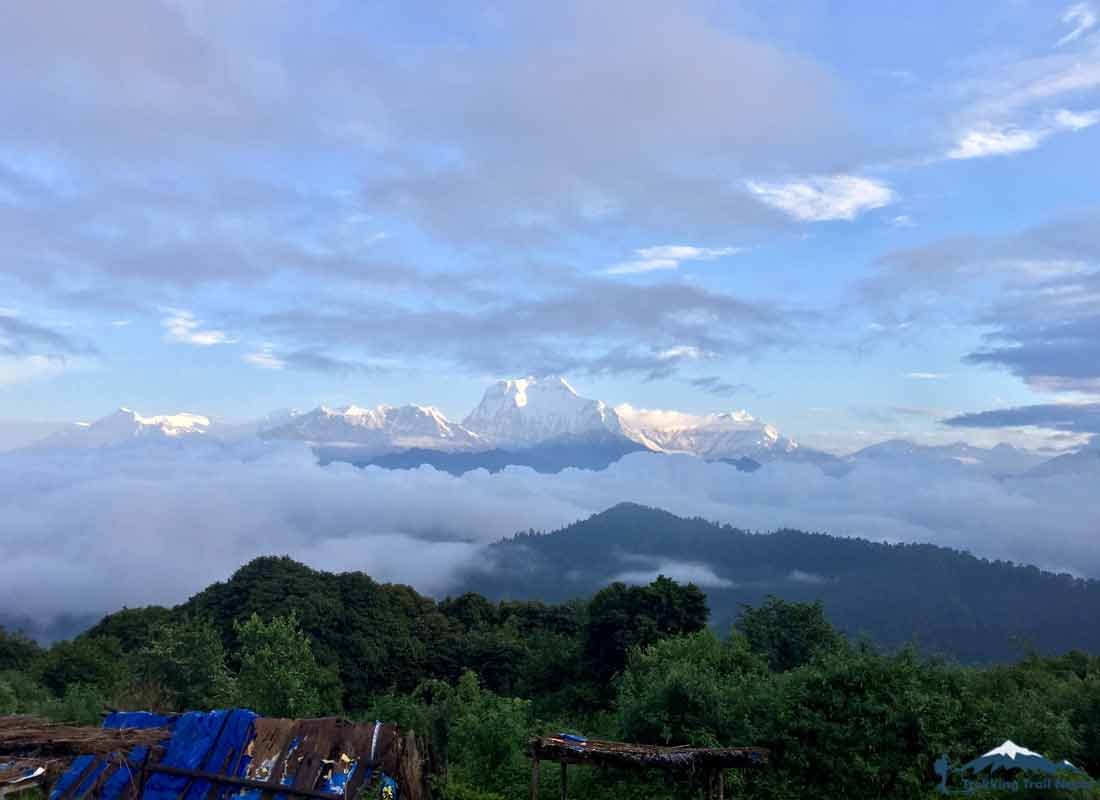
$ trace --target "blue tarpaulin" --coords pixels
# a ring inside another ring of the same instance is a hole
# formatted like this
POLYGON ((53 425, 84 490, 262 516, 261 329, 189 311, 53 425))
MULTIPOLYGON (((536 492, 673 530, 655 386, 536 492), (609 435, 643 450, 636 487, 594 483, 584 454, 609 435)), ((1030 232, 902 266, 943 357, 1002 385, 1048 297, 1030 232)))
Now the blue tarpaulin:
MULTIPOLYGON (((64 796, 80 797, 95 785, 106 770, 114 768, 109 761, 86 755, 75 759, 69 769, 58 781, 51 793, 51 800, 56 800, 64 796), (70 791, 79 780, 80 785, 75 792, 70 791)), ((146 756, 148 748, 140 745, 131 751, 122 767, 117 769, 102 782, 101 792, 104 800, 117 800, 128 786, 136 785, 139 777, 132 773, 132 765, 140 765, 146 756)), ((174 726, 175 718, 147 712, 114 712, 104 720, 102 728, 138 728, 143 729, 174 726)))
MULTIPOLYGON (((239 777, 247 766, 247 757, 243 755, 247 748, 255 713, 244 708, 224 711, 190 712, 178 717, 164 756, 160 761, 160 765, 214 773, 227 774, 237 765, 231 776, 239 777)), ((154 773, 147 778, 143 799, 148 800, 201 800, 211 788, 209 781, 154 773)))

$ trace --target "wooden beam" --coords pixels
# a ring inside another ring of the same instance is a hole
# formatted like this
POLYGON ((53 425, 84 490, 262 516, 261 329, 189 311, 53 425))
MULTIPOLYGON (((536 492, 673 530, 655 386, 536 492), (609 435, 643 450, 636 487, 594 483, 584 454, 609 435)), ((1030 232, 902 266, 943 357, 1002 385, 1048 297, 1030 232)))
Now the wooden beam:
POLYGON ((538 800, 539 796, 540 770, 540 760, 534 757, 532 768, 531 791, 531 800, 538 800))
POLYGON ((563 761, 560 765, 560 800, 567 800, 567 764, 563 761))

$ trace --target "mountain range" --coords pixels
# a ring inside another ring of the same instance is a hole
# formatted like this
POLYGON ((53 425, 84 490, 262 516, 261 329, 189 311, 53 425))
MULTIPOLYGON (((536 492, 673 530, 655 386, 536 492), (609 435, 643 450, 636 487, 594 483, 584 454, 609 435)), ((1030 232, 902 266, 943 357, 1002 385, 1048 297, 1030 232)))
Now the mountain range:
POLYGON ((95 422, 70 425, 26 446, 34 449, 115 447, 166 441, 181 445, 197 441, 230 444, 246 440, 303 442, 313 447, 322 463, 338 461, 391 468, 415 468, 426 464, 458 475, 480 467, 494 472, 511 465, 528 466, 545 473, 567 468, 602 469, 630 452, 680 453, 731 464, 746 472, 774 462, 810 463, 837 477, 860 465, 891 466, 919 465, 995 477, 1022 476, 1040 477, 1065 473, 1100 472, 1100 445, 1052 459, 1005 444, 986 449, 962 443, 932 446, 897 440, 881 442, 844 457, 802 446, 744 410, 699 415, 675 411, 642 409, 626 404, 612 407, 599 400, 581 397, 563 377, 500 380, 489 387, 478 405, 459 423, 431 405, 319 407, 308 412, 278 411, 252 423, 231 425, 194 412, 146 416, 125 408, 95 422))

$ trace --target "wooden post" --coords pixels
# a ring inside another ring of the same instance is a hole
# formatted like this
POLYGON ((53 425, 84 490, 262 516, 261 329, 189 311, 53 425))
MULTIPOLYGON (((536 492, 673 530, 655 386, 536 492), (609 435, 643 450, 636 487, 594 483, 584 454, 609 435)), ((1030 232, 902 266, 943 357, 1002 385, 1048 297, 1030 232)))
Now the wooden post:
POLYGON ((539 794, 540 762, 537 757, 533 758, 531 787, 531 800, 538 800, 539 794))
POLYGON ((567 800, 567 764, 563 761, 560 765, 560 800, 567 800))
POLYGON ((717 796, 718 800, 724 800, 724 770, 718 770, 717 775, 717 796))

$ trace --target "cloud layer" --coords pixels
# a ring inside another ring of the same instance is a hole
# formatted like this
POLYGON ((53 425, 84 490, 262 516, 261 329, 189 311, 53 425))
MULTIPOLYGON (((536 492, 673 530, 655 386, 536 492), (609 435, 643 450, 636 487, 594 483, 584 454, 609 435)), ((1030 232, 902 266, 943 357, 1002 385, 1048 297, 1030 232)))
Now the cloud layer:
MULTIPOLYGON (((493 476, 480 470, 458 478, 429 468, 397 472, 335 464, 320 468, 305 447, 252 444, 242 449, 142 447, 75 453, 11 453, 0 456, 0 518, 4 519, 5 580, 0 587, 0 609, 44 619, 67 612, 102 613, 126 605, 178 602, 257 555, 285 553, 322 569, 366 571, 379 579, 406 582, 435 595, 446 593, 460 573, 491 568, 484 545, 522 529, 553 529, 623 501, 639 502, 757 530, 791 527, 890 541, 926 541, 1100 577, 1100 548, 1095 537, 1100 508, 1093 477, 999 482, 941 466, 858 468, 840 480, 803 464, 770 464, 751 474, 686 456, 631 455, 602 472, 568 470, 553 476, 513 467, 493 476)), ((706 564, 670 564, 684 577, 709 579, 706 564)), ((623 566, 638 581, 663 565, 637 563, 623 566)))

